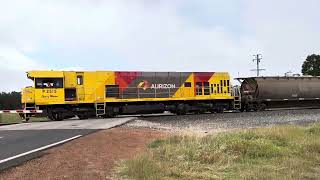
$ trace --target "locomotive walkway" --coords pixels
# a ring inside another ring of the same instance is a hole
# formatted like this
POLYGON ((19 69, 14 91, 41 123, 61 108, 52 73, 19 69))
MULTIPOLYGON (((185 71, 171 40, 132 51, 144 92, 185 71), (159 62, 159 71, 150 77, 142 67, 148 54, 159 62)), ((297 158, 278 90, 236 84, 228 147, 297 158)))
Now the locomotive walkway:
POLYGON ((112 128, 126 123, 135 119, 136 118, 129 117, 127 118, 99 119, 81 120, 73 120, 49 122, 41 122, 27 123, 12 125, 4 126, 0 127, 0 171, 6 168, 17 165, 21 163, 36 157, 43 155, 41 151, 50 148, 67 142, 81 137, 99 130, 112 128))

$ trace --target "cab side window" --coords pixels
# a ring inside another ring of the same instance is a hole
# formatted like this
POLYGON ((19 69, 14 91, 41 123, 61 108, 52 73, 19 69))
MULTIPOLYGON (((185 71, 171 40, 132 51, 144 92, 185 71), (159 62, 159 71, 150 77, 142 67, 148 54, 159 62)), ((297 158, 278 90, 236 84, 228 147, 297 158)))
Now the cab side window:
POLYGON ((184 85, 184 87, 192 87, 192 86, 191 82, 185 82, 184 85))
POLYGON ((35 88, 63 88, 63 78, 36 78, 35 83, 35 88))
POLYGON ((202 90, 202 82, 196 82, 196 95, 203 95, 202 90))
POLYGON ((210 95, 210 86, 209 82, 205 82, 203 83, 204 85, 204 95, 210 95))
POLYGON ((83 76, 82 75, 78 75, 77 78, 77 85, 83 85, 83 76))

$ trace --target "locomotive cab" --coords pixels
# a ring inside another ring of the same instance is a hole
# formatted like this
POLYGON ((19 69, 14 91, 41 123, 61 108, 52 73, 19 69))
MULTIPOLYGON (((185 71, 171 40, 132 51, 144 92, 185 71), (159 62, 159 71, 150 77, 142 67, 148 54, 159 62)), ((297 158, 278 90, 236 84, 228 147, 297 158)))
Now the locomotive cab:
POLYGON ((38 105, 51 103, 54 104, 63 104, 64 102, 64 80, 63 73, 54 71, 41 71, 41 73, 38 72, 40 71, 31 71, 27 73, 28 78, 32 80, 34 85, 33 87, 27 87, 23 89, 22 94, 22 103, 25 104, 31 105, 32 104, 36 104, 38 105))

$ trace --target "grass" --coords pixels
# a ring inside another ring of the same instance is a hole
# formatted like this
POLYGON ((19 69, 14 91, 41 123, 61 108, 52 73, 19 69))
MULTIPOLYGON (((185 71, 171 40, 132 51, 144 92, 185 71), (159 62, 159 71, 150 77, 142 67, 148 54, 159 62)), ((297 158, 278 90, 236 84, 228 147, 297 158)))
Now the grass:
MULTIPOLYGON (((22 121, 19 115, 17 114, 0 114, 0 124, 8 124, 21 123, 22 121)), ((43 121, 48 120, 44 117, 32 117, 31 116, 30 121, 35 122, 39 121, 43 121)))
POLYGON ((0 114, 0 124, 6 124, 17 123, 21 123, 22 121, 19 115, 17 114, 0 114))
POLYGON ((313 124, 315 125, 304 127, 291 125, 240 131, 241 132, 224 133, 214 136, 199 137, 181 136, 175 136, 162 140, 157 140, 148 145, 147 152, 132 159, 121 162, 116 169, 116 179, 146 179, 150 180, 165 179, 319 179, 320 175, 320 124, 313 124))

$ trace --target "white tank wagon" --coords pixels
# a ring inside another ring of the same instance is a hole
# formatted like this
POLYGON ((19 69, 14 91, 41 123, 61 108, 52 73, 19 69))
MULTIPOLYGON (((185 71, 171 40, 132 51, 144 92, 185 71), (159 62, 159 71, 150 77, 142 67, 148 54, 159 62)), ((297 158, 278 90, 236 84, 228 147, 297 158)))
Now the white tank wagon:
POLYGON ((236 78, 241 82, 241 86, 240 90, 242 99, 242 111, 252 111, 263 110, 267 108, 274 108, 297 107, 320 107, 320 77, 308 77, 304 76, 300 77, 294 77, 258 77, 236 78))

